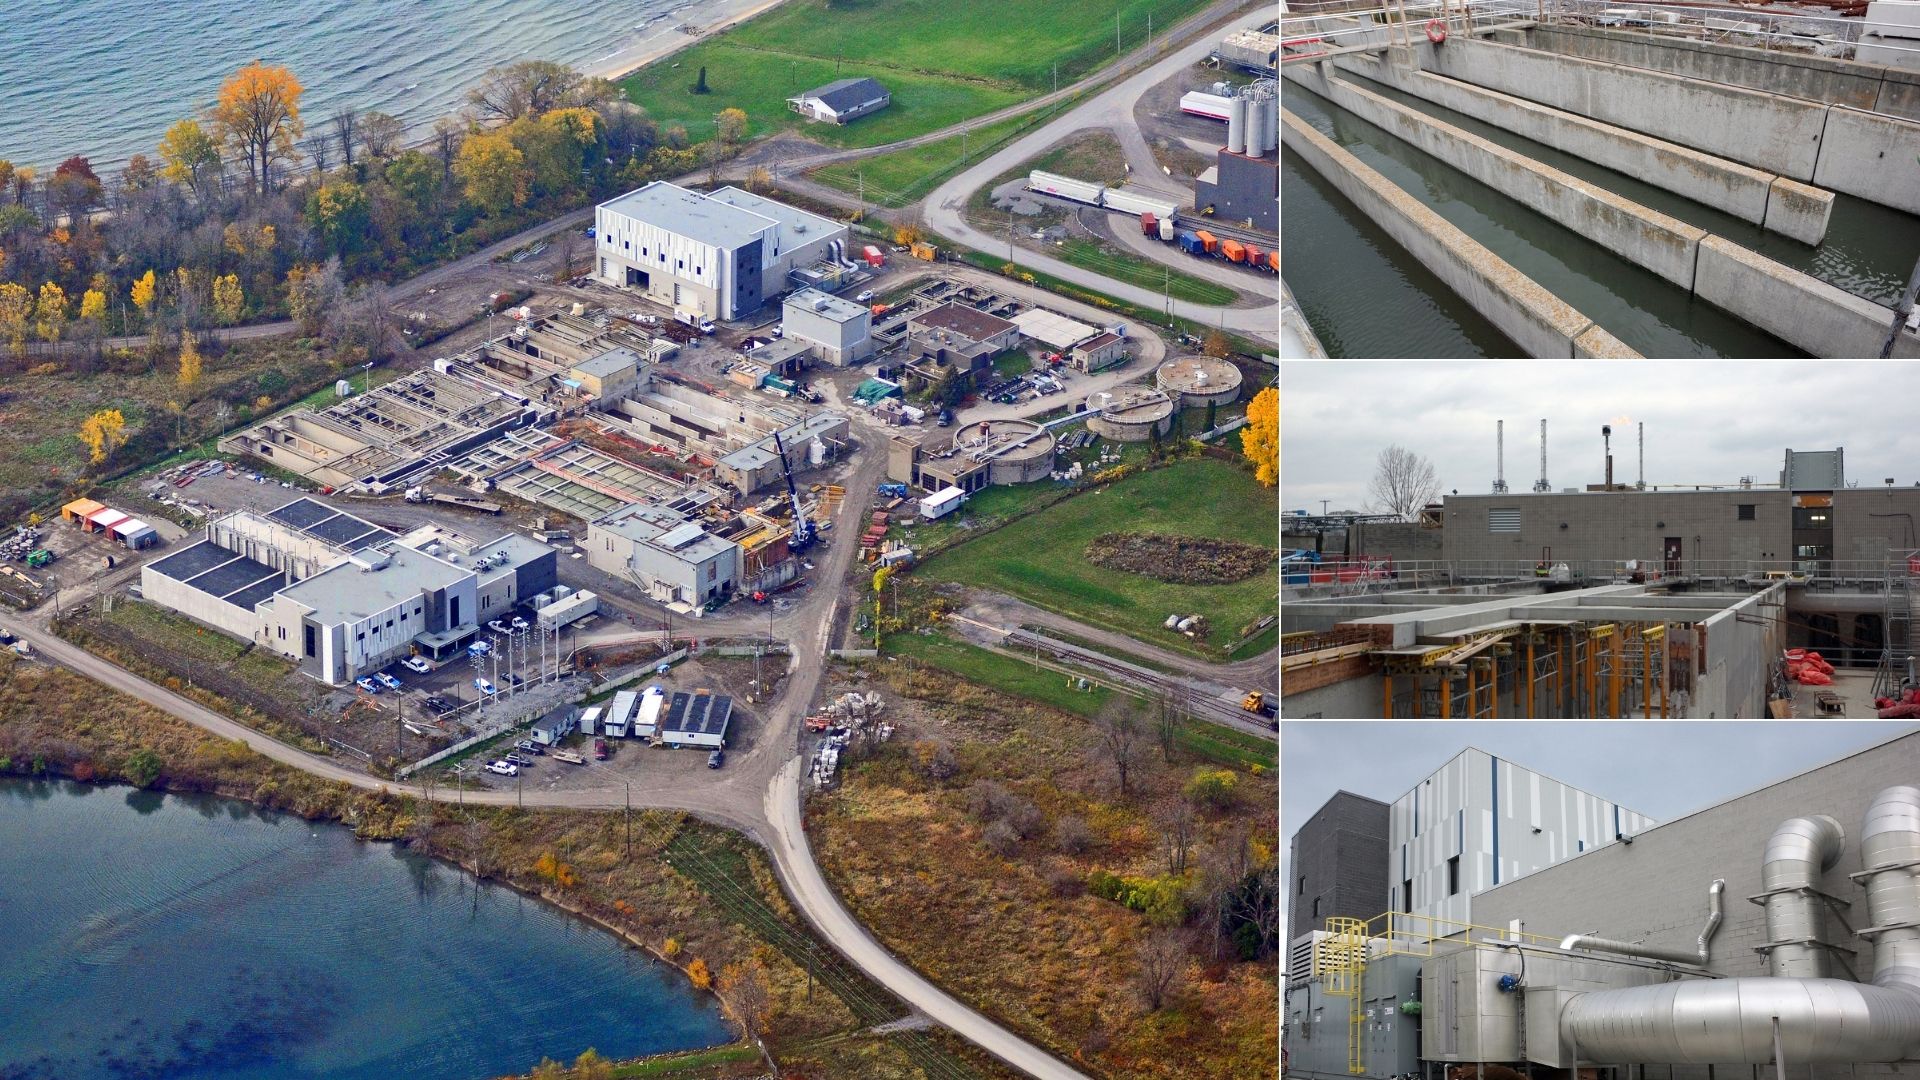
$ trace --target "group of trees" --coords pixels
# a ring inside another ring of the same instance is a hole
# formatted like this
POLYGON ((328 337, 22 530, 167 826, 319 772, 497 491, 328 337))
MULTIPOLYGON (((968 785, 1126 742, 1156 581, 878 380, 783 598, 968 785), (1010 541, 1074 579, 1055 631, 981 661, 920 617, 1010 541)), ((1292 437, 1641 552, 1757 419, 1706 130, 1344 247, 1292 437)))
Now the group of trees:
MULTIPOLYGON (((84 156, 70 157, 44 179, 32 168, 0 160, 0 339, 22 358, 26 344, 160 331, 167 341, 256 318, 296 317, 311 336, 326 328, 329 312, 367 282, 392 280, 506 234, 541 215, 698 167, 703 155, 677 124, 662 132, 606 80, 584 76, 563 65, 534 60, 493 69, 470 94, 468 109, 412 136, 397 117, 343 107, 321 121, 302 110, 304 87, 289 69, 255 62, 232 74, 209 109, 169 126, 152 155, 135 154, 117 175, 103 179, 84 156)), ((741 113, 720 126, 735 141, 744 136, 747 118, 741 113)))

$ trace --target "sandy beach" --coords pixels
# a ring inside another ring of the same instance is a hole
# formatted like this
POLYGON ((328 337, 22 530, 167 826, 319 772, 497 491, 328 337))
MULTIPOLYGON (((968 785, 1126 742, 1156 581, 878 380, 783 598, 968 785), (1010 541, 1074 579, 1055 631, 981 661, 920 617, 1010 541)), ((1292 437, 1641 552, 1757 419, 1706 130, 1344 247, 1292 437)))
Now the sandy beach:
POLYGON ((629 41, 614 51, 585 63, 582 67, 585 74, 617 80, 659 59, 779 5, 784 0, 704 0, 659 17, 629 41), (704 21, 697 23, 689 22, 680 16, 696 6, 704 21))

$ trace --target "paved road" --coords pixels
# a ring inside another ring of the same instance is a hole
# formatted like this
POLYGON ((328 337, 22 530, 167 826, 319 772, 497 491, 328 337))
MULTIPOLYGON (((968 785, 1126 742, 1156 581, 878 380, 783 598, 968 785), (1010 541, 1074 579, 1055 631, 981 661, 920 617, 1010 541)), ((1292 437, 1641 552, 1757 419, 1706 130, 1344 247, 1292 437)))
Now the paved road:
MULTIPOLYGON (((1133 123, 1132 108, 1140 96, 1155 85, 1208 55, 1213 40, 1204 34, 1170 52, 1164 59, 1137 71, 1093 99, 1062 115, 1046 126, 1011 143, 997 153, 944 183, 927 198, 923 214, 932 229, 982 251, 994 251, 995 239, 967 224, 964 211, 972 194, 999 174, 1033 157, 1070 134, 1090 128, 1119 128, 1133 123)), ((1279 314, 1277 294, 1273 303, 1252 308, 1224 308, 1174 300, 1173 314, 1204 324, 1221 326, 1266 340, 1277 341, 1279 314)), ((1099 274, 1041 254, 1025 252, 1020 261, 1056 277, 1154 309, 1162 308, 1163 296, 1146 289, 1114 281, 1099 274)))

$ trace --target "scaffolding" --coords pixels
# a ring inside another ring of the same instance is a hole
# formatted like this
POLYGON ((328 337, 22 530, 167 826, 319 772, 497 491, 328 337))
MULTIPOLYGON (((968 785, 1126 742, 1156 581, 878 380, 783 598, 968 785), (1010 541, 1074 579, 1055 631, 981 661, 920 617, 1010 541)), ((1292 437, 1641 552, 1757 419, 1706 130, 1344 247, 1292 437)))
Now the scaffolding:
POLYGON ((1387 718, 1424 719, 1469 719, 1584 717, 1670 717, 1674 711, 1675 670, 1670 664, 1667 623, 1620 623, 1590 624, 1554 621, 1524 624, 1473 634, 1458 644, 1372 650, 1383 662, 1382 715, 1387 718))
POLYGON ((1920 574, 1920 551, 1900 551, 1889 560, 1885 577, 1882 624, 1882 649, 1872 689, 1873 697, 1897 699, 1906 687, 1909 660, 1913 655, 1914 606, 1920 598, 1913 586, 1915 576, 1920 574))

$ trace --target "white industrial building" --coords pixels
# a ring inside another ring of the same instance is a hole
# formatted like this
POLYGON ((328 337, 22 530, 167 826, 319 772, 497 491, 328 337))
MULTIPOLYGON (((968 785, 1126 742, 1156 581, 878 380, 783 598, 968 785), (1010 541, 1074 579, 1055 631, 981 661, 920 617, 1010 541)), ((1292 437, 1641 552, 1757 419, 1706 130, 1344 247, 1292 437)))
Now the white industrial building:
POLYGON ((749 316, 770 299, 786 291, 789 273, 825 260, 847 266, 847 225, 730 186, 706 195, 658 181, 599 205, 596 211, 596 277, 607 284, 636 289, 678 311, 727 320, 749 316))
POLYGON ((724 747, 732 712, 732 698, 724 695, 714 695, 703 689, 691 693, 675 692, 660 722, 657 740, 673 748, 689 747, 715 749, 724 747))
POLYGON ((511 533, 485 543, 429 524, 402 537, 305 496, 264 514, 234 513, 208 524, 205 540, 141 568, 143 598, 300 662, 302 671, 333 685, 345 684, 415 650, 440 657, 461 646, 484 621, 555 585, 556 557, 552 549, 511 533))
POLYGON ((859 363, 874 351, 871 333, 871 308, 816 289, 804 289, 789 295, 783 306, 783 336, 787 341, 805 343, 823 363, 843 367, 859 363))
POLYGON ((634 581, 657 602, 698 607, 718 599, 733 590, 742 571, 742 554, 739 544, 710 534, 701 525, 668 508, 633 503, 589 524, 586 551, 589 564, 603 572, 634 581))
POLYGON ((1467 748, 1391 805, 1388 832, 1390 910, 1470 923, 1470 896, 1655 826, 1651 818, 1476 748, 1467 748))

